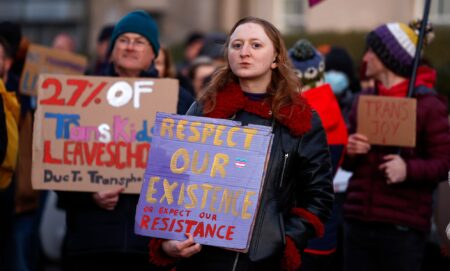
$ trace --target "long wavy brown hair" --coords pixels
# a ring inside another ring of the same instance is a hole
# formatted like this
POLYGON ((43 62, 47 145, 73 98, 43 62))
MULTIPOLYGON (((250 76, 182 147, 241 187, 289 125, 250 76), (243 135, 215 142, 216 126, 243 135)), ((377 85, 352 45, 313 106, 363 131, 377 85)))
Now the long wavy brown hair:
POLYGON ((224 46, 224 56, 227 64, 219 69, 214 73, 210 82, 206 87, 206 90, 199 101, 204 109, 204 113, 208 113, 214 110, 216 103, 216 93, 222 89, 227 85, 234 82, 239 84, 239 79, 232 71, 228 62, 228 47, 230 42, 230 38, 238 26, 248 23, 254 23, 260 25, 264 30, 266 34, 272 42, 276 52, 276 59, 277 67, 272 70, 271 82, 269 84, 267 91, 268 96, 267 100, 271 105, 273 116, 279 120, 286 117, 280 114, 280 109, 285 106, 296 104, 301 104, 298 98, 298 94, 301 88, 301 84, 298 79, 294 71, 288 58, 287 51, 283 40, 281 34, 277 28, 267 21, 256 17, 246 17, 241 19, 234 25, 229 34, 226 42, 224 46))

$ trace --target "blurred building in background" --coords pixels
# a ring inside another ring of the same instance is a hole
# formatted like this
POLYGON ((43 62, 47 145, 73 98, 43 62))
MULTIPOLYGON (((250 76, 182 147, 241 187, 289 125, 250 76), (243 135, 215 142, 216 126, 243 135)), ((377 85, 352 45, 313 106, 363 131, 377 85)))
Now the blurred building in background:
MULTIPOLYGON (((424 0, 325 0, 313 8, 308 8, 308 0, 150 0, 29 0, 0 0, 0 20, 9 20, 23 24, 24 33, 32 42, 49 45, 53 37, 60 32, 66 32, 77 38, 77 51, 88 54, 93 52, 97 35, 103 25, 115 22, 130 10, 143 9, 152 14, 159 24, 161 32, 161 38, 164 43, 169 45, 182 41, 190 31, 228 31, 233 24, 241 17, 250 15, 264 18, 270 20, 285 34, 298 33, 302 31, 312 32, 331 31, 343 32, 373 29, 376 25, 389 21, 400 21, 407 22, 414 18, 421 17, 424 4, 424 0)), ((450 0, 433 0, 430 19, 435 24, 450 25, 450 0)))

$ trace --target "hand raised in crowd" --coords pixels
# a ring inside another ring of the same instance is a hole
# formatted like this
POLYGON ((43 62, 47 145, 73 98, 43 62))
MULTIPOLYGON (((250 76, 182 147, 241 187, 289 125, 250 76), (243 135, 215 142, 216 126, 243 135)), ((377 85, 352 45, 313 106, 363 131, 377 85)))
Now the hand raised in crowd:
POLYGON ((359 154, 367 154, 371 147, 366 136, 361 134, 355 133, 356 134, 351 134, 348 139, 347 150, 347 154, 351 156, 353 156, 359 154))
POLYGON ((380 170, 384 170, 388 185, 389 184, 393 184, 402 182, 406 180, 406 164, 404 160, 398 155, 387 155, 382 158, 386 161, 386 162, 380 165, 379 168, 380 170))
POLYGON ((164 241, 162 244, 162 248, 166 254, 167 254, 172 257, 177 258, 187 258, 199 252, 200 252, 202 246, 199 244, 194 242, 193 235, 189 233, 186 233, 186 237, 188 237, 188 239, 183 241, 171 240, 164 241))
POLYGON ((100 207, 107 210, 114 210, 115 206, 116 206, 119 199, 119 194, 124 191, 125 187, 119 187, 117 188, 98 192, 93 194, 93 198, 96 204, 100 207))

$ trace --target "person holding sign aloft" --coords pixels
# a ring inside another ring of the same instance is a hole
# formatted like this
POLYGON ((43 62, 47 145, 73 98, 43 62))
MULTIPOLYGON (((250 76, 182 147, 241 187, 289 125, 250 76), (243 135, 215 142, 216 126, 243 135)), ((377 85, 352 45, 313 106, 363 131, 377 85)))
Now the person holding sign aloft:
MULTIPOLYGON (((94 193, 80 192, 68 192, 58 191, 59 203, 67 212, 67 232, 65 249, 64 270, 167 270, 153 265, 148 261, 148 239, 134 234, 134 212, 139 196, 131 194, 122 194, 125 188, 121 186, 94 193)), ((103 75, 115 77, 148 78, 157 77, 154 61, 160 49, 158 29, 156 23, 148 13, 142 10, 131 12, 122 18, 116 25, 113 31, 109 51, 111 62, 103 75)), ((180 88, 177 109, 177 113, 184 114, 193 101, 193 97, 185 90, 180 88)))
MULTIPOLYGON (((426 236, 430 229, 430 220, 432 212, 432 194, 439 181, 444 180, 450 165, 450 133, 447 115, 447 104, 433 89, 437 73, 429 67, 419 66, 413 97, 417 102, 417 109, 412 117, 416 119, 415 135, 406 135, 403 140, 416 137, 415 147, 401 147, 401 155, 397 154, 398 147, 393 144, 376 145, 370 143, 370 136, 366 134, 356 133, 358 126, 365 124, 356 120, 357 108, 355 102, 350 118, 350 133, 344 166, 353 172, 347 191, 347 197, 344 207, 345 224, 344 229, 344 270, 420 270, 423 258, 426 236)), ((411 77, 418 36, 417 32, 420 21, 408 25, 396 22, 381 25, 368 34, 366 42, 368 49, 363 59, 367 64, 366 75, 376 80, 375 88, 364 90, 358 99, 362 100, 365 95, 403 98, 407 96, 409 79, 411 77)), ((400 111, 386 103, 373 108, 380 120, 391 114, 386 122, 394 120, 404 112, 402 107, 400 111)), ((427 26, 425 46, 432 34, 432 28, 427 26)))
POLYGON ((227 64, 215 73, 203 96, 189 110, 187 114, 240 121, 243 125, 256 124, 272 127, 274 136, 264 183, 248 252, 244 253, 198 244, 189 233, 184 241, 153 239, 150 244, 150 259, 153 263, 161 265, 177 263, 176 270, 297 270, 301 263, 301 252, 310 238, 323 234, 325 222, 330 215, 333 199, 330 156, 325 133, 319 118, 300 95, 301 85, 288 60, 287 51, 279 31, 270 23, 262 19, 251 17, 246 17, 237 22, 231 31, 224 48, 227 64))

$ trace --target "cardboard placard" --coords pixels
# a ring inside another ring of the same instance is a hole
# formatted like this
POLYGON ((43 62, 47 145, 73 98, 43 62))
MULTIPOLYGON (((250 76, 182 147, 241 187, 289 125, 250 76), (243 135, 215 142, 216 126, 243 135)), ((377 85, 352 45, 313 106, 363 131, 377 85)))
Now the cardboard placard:
POLYGON ((259 202, 273 135, 270 127, 257 125, 241 126, 240 122, 228 120, 166 114, 158 113, 155 123, 155 129, 152 148, 150 152, 145 178, 136 212, 135 223, 135 230, 137 234, 168 239, 186 240, 185 233, 191 233, 197 243, 245 251, 248 249, 251 233, 259 202))
POLYGON ((39 76, 39 74, 47 73, 56 74, 66 74, 81 75, 85 72, 87 65, 87 58, 84 56, 65 51, 42 46, 34 44, 31 44, 28 49, 25 63, 21 77, 20 84, 20 92, 25 95, 36 96, 37 90, 36 84, 39 76))
POLYGON ((152 137, 153 122, 157 111, 176 113, 178 97, 178 81, 173 79, 133 78, 96 77, 86 76, 53 75, 46 74, 39 77, 38 86, 38 106, 35 116, 33 147, 32 183, 34 189, 43 189, 81 191, 99 191, 123 185, 126 193, 139 193, 142 184, 152 137))
POLYGON ((411 147, 415 147, 416 141, 416 100, 413 98, 403 98, 389 97, 370 95, 360 95, 358 104, 357 127, 357 132, 368 137, 370 144, 392 146, 411 147))

